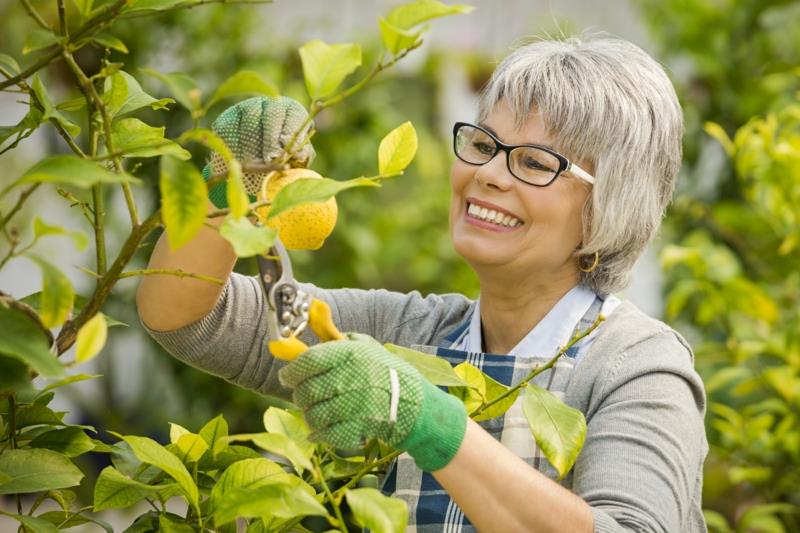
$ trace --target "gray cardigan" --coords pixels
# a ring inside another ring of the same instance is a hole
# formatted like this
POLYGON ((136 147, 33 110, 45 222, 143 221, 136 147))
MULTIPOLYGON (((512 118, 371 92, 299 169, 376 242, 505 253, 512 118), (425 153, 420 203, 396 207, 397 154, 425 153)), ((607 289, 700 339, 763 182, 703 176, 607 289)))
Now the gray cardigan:
MULTIPOLYGON (((701 505, 703 464, 708 448, 704 428, 705 396, 702 382, 693 367, 693 353, 684 339, 667 325, 649 317, 628 302, 623 302, 605 321, 577 367, 565 393, 564 402, 584 412, 588 426, 585 444, 572 471, 561 483, 591 505, 595 520, 595 532, 643 531, 677 533, 706 531, 701 505)), ((291 393, 278 382, 277 372, 285 363, 270 356, 267 351, 266 306, 257 279, 233 273, 213 311, 197 322, 170 332, 147 331, 172 355, 195 367, 252 390, 289 399, 291 393)), ((416 292, 405 294, 381 290, 338 289, 329 291, 304 283, 303 288, 331 306, 334 321, 341 330, 367 333, 379 340, 407 346, 414 344, 438 345, 445 336, 470 315, 474 302, 459 294, 430 295, 425 297, 416 292)), ((307 343, 317 342, 309 332, 303 336, 307 343)))

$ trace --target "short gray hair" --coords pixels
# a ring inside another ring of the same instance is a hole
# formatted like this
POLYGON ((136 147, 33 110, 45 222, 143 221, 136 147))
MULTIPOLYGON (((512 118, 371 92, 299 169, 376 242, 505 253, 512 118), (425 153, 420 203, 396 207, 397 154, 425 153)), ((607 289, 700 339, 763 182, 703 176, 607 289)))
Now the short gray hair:
POLYGON ((588 162, 596 179, 583 213, 583 241, 576 253, 582 266, 589 268, 597 252, 601 262, 591 273, 582 272, 582 282, 600 294, 607 294, 627 286, 632 267, 658 229, 672 196, 681 162, 683 125, 682 112, 672 84, 659 64, 636 45, 620 39, 605 37, 580 38, 571 37, 561 40, 540 40, 518 47, 499 64, 480 96, 478 121, 484 121, 501 98, 515 112, 517 129, 524 124, 532 110, 536 110, 559 151, 576 162, 588 162))

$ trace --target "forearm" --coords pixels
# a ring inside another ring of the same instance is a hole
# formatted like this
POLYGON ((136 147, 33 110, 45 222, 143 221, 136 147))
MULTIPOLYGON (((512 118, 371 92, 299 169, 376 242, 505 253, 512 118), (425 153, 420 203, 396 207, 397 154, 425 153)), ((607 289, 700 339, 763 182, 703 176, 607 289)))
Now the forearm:
MULTIPOLYGON (((162 331, 174 330, 194 322, 206 315, 213 308, 221 293, 223 286, 212 282, 189 277, 156 274, 143 277, 137 292, 137 304, 141 320, 153 330, 162 331)), ((237 259, 229 242, 220 236, 217 228, 223 223, 223 217, 209 219, 210 227, 204 226, 192 240, 180 248, 173 251, 168 244, 166 232, 158 240, 147 268, 154 269, 182 270, 190 273, 213 277, 224 282, 231 273, 237 259)), ((209 208, 214 209, 210 203, 209 208)))
POLYGON ((469 420, 463 442, 453 460, 445 467, 432 474, 480 532, 532 531, 543 532, 592 532, 594 527, 593 515, 588 504, 580 498, 536 470, 506 448, 473 421, 469 420))

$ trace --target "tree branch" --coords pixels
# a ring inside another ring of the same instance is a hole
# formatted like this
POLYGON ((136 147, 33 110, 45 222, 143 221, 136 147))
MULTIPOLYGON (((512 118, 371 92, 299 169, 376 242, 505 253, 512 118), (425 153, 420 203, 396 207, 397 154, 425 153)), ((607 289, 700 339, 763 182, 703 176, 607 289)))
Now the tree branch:
POLYGON ((170 275, 183 278, 186 277, 206 281, 219 285, 224 285, 226 281, 209 276, 184 271, 180 269, 175 270, 167 269, 143 269, 141 270, 137 270, 124 272, 119 275, 119 279, 131 277, 151 275, 170 275))

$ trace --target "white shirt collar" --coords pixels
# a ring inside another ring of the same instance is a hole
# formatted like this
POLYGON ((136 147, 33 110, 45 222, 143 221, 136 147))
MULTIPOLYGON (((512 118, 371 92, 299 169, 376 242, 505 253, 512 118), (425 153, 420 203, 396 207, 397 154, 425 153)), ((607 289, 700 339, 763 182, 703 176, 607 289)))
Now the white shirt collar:
MULTIPOLYGON (((508 354, 517 356, 526 357, 540 356, 545 357, 552 357, 563 346, 569 341, 576 326, 594 301, 596 295, 593 291, 582 284, 578 284, 565 294, 551 309, 547 314, 508 354)), ((470 352, 482 352, 482 342, 480 312, 480 299, 477 300, 468 331, 461 349, 470 352)))

